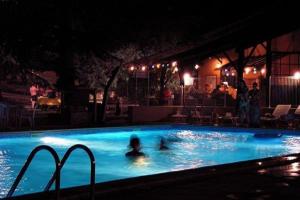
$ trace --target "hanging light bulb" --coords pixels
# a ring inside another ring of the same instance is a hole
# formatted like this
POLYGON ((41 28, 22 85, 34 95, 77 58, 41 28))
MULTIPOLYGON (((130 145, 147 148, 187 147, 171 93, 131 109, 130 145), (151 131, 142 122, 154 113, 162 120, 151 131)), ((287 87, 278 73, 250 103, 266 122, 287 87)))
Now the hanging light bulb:
POLYGON ((134 65, 133 67, 132 65, 130 68, 130 71, 134 71, 135 69, 134 65))
POLYGON ((257 72, 256 68, 254 66, 253 71, 253 73, 256 74, 257 72))
POLYGON ((194 67, 197 71, 200 67, 197 63, 194 67))

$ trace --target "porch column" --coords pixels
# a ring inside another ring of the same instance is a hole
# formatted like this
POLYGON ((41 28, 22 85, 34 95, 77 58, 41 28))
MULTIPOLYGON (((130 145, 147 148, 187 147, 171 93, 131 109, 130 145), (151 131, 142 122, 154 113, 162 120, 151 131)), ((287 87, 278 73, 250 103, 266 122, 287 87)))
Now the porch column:
POLYGON ((236 65, 237 75, 237 96, 236 107, 236 111, 238 111, 239 100, 238 95, 240 93, 239 89, 240 81, 241 80, 243 79, 243 75, 245 63, 245 61, 244 48, 237 48, 236 51, 238 55, 237 66, 236 65))
POLYGON ((266 53, 266 79, 265 81, 266 85, 265 83, 266 89, 266 105, 270 107, 270 97, 269 99, 270 93, 269 89, 270 85, 270 80, 272 69, 272 53, 271 44, 271 40, 267 40, 266 53))

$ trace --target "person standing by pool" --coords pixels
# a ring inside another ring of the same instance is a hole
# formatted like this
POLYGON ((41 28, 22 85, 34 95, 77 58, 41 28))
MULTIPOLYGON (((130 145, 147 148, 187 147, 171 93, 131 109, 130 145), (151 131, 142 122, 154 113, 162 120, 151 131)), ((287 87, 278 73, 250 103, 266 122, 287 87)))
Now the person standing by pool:
POLYGON ((38 98, 38 88, 37 84, 34 83, 30 88, 31 101, 32 105, 32 109, 34 109, 36 105, 38 98))
POLYGON ((249 91, 248 95, 249 101, 249 125, 252 127, 259 127, 260 119, 260 105, 259 107, 260 92, 258 88, 257 87, 258 85, 255 81, 253 84, 253 89, 249 91))
POLYGON ((248 89, 246 84, 244 80, 242 78, 239 82, 237 98, 238 105, 238 113, 239 119, 241 124, 244 124, 248 122, 248 89))
POLYGON ((140 151, 141 147, 140 143, 140 139, 135 135, 133 135, 132 137, 131 135, 129 146, 131 149, 131 151, 130 151, 125 154, 127 158, 128 157, 138 157, 142 156, 145 157, 145 154, 144 153, 140 151))

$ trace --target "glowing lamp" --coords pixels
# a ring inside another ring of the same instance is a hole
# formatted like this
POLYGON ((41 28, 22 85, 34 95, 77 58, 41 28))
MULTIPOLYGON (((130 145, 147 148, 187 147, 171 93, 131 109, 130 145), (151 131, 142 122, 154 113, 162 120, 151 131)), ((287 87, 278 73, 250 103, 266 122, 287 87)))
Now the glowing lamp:
POLYGON ((197 63, 194 68, 195 68, 197 71, 200 67, 197 63))
POLYGON ((245 69, 245 73, 248 74, 250 73, 251 69, 252 68, 248 67, 246 68, 245 69))
POLYGON ((300 72, 298 71, 294 73, 293 77, 298 80, 300 79, 300 72))
POLYGON ((142 66, 141 70, 144 71, 146 70, 146 66, 142 66))
POLYGON ((193 79, 189 73, 186 73, 183 75, 184 85, 189 86, 189 85, 193 85, 193 79))
POLYGON ((217 63, 216 66, 217 69, 219 69, 223 66, 222 65, 221 63, 217 63))

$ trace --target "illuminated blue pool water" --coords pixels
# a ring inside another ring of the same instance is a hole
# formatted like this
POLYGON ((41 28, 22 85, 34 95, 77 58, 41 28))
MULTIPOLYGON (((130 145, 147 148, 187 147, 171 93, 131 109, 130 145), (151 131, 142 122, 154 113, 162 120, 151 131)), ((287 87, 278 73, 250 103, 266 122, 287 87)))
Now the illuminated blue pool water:
MULTIPOLYGON (((69 147, 75 144, 83 144, 89 147, 95 155, 96 161, 96 182, 102 182, 139 176, 200 167, 247 160, 300 152, 300 138, 295 131, 293 134, 284 134, 281 138, 269 139, 259 139, 253 137, 255 130, 240 129, 212 128, 192 126, 145 126, 141 127, 95 129, 85 129, 65 131, 48 131, 32 134, 28 132, 20 134, 2 134, 0 137, 0 198, 5 196, 32 149, 39 145, 44 144, 52 146, 58 153, 61 158, 69 147), (138 160, 134 162, 127 159, 124 155, 126 152, 129 139, 132 134, 136 134, 140 137, 142 144, 142 151, 147 154, 147 158, 138 160), (168 144, 171 149, 167 151, 158 151, 158 142, 161 135, 170 140, 168 144)), ((14 195, 37 192, 43 190, 54 170, 54 162, 47 152, 41 151, 37 155, 14 195)), ((89 184, 89 161, 87 155, 80 150, 74 152, 62 170, 62 178, 61 183, 62 187, 68 187, 89 184)))

